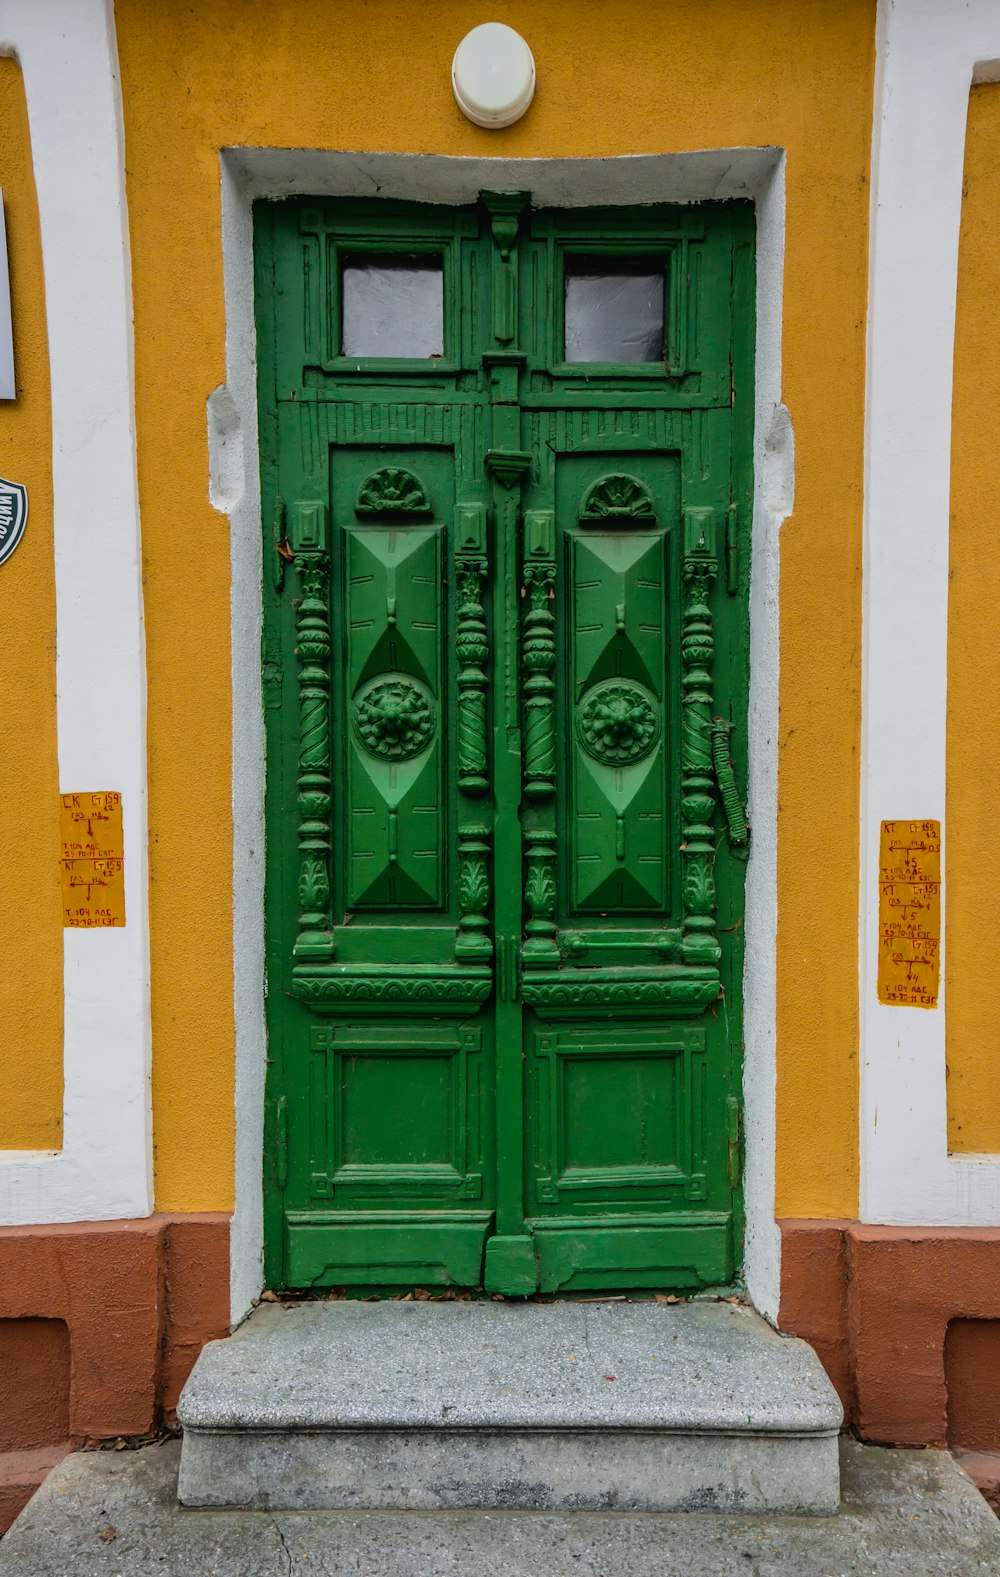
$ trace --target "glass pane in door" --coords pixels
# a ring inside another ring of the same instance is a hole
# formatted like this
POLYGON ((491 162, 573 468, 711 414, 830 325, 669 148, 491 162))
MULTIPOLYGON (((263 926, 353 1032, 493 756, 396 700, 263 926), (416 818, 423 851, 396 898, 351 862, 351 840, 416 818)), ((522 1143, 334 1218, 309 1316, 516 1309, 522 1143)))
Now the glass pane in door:
POLYGON ((664 269, 645 261, 639 265, 623 264, 604 258, 568 259, 565 276, 565 360, 572 362, 661 362, 664 358, 664 269))
POLYGON ((431 358, 443 355, 443 270, 440 258, 383 255, 348 259, 342 270, 341 353, 346 356, 368 357, 431 358))

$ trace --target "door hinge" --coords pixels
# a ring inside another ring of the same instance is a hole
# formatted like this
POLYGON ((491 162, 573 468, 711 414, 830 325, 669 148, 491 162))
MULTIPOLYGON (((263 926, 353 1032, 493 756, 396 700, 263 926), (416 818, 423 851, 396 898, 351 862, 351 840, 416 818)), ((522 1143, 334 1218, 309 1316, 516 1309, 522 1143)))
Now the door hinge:
POLYGON ((283 1190, 287 1185, 288 1169, 287 1106, 287 1098, 283 1095, 278 1098, 275 1107, 274 1129, 275 1133, 275 1181, 279 1190, 283 1190))
POLYGON ((294 553, 288 541, 285 520, 285 501, 280 495, 276 498, 272 526, 274 556, 272 562, 272 577, 274 589, 280 594, 284 587, 286 563, 293 561, 294 553))
POLYGON ((265 708, 273 709, 281 706, 283 678, 283 669, 280 660, 273 656, 266 623, 262 640, 262 683, 263 701, 265 708))
POLYGON ((726 565, 726 587, 729 595, 734 595, 739 591, 740 578, 739 512, 736 503, 731 503, 727 508, 725 549, 726 565))
POLYGON ((742 1170, 742 1115, 739 1098, 731 1094, 727 1098, 727 1127, 730 1185, 734 1188, 740 1184, 742 1170))

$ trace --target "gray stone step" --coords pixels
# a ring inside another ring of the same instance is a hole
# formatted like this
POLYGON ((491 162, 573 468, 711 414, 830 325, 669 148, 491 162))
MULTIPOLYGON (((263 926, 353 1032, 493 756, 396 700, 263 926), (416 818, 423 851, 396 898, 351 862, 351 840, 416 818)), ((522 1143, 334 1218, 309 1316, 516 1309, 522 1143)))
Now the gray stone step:
POLYGON ((121 1452, 87 1451, 71 1455, 54 1471, 0 1544, 0 1577, 319 1577, 574 1577, 916 1577, 995 1577, 1000 1570, 1000 1523, 947 1452, 929 1450, 896 1450, 865 1446, 846 1436, 841 1438, 843 1502, 838 1516, 762 1516, 482 1510, 275 1512, 209 1509, 191 1512, 177 1506, 178 1443, 174 1442, 121 1452))
POLYGON ((841 1405, 814 1352, 802 1341, 781 1336, 749 1309, 728 1303, 570 1302, 548 1304, 337 1302, 260 1306, 232 1337, 206 1345, 181 1396, 178 1412, 184 1431, 178 1494, 184 1506, 272 1509, 491 1508, 562 1510, 834 1512, 839 1504, 838 1434, 842 1419, 841 1405))

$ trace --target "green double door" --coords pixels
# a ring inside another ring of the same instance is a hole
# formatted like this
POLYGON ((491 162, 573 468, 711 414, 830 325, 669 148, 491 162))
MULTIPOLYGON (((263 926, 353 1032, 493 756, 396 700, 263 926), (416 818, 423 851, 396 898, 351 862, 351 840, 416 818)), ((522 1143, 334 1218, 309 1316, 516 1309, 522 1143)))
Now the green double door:
POLYGON ((474 209, 302 200, 256 205, 255 242, 265 567, 263 688, 267 727, 266 897, 268 1062, 264 1149, 268 1285, 360 1289, 459 1286, 513 1295, 596 1289, 679 1289, 729 1282, 740 1262, 740 1076, 753 317, 753 223, 751 206, 536 211, 526 194, 486 194, 474 209))

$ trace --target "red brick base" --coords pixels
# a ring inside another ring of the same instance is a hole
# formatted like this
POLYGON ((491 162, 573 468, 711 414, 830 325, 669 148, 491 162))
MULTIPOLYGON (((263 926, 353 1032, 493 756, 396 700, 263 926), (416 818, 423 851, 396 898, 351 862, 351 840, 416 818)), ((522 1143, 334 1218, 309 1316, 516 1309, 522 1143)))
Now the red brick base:
POLYGON ((0 1535, 8 1529, 48 1474, 71 1449, 67 1442, 59 1445, 27 1451, 0 1452, 0 1535))
POLYGON ((864 1439, 904 1446, 958 1446, 981 1452, 1000 1451, 1000 1228, 911 1228, 872 1226, 842 1221, 783 1220, 780 1328, 803 1337, 815 1347, 842 1398, 848 1419, 864 1439))
POLYGON ((173 1415, 179 1393, 204 1342, 229 1331, 229 1215, 201 1214, 113 1222, 0 1228, 0 1532, 10 1523, 46 1471, 72 1443, 149 1434, 173 1415))

